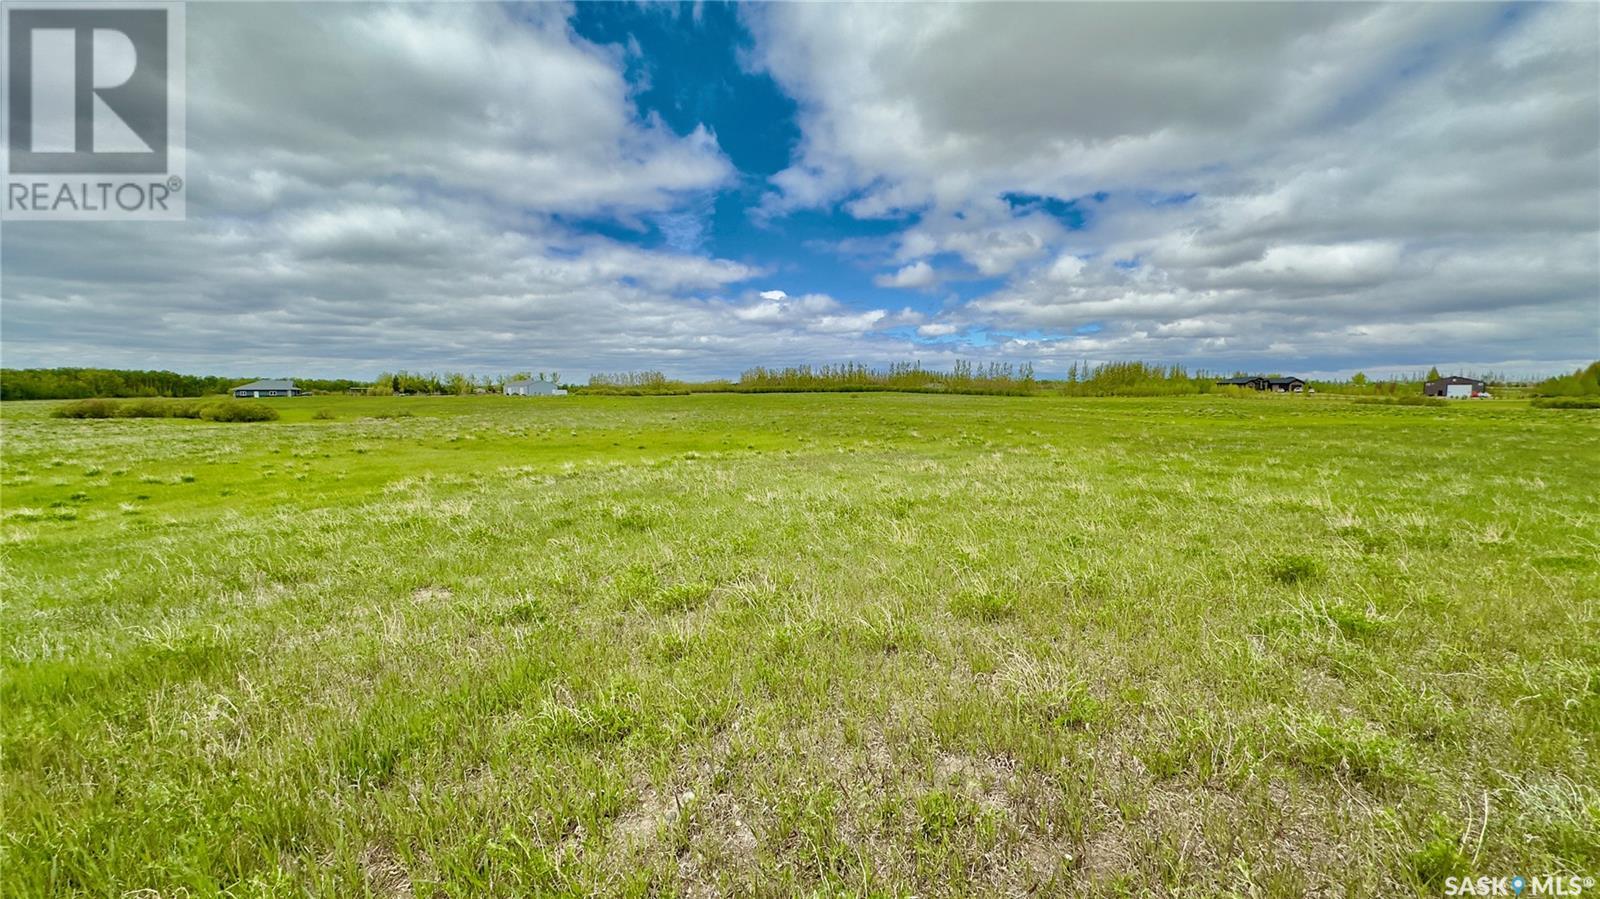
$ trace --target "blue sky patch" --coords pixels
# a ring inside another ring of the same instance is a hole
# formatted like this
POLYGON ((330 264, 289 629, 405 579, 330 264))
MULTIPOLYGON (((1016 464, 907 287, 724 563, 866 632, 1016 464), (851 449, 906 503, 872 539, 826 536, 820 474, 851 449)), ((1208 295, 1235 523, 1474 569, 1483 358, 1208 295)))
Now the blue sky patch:
POLYGON ((1089 205, 1105 202, 1109 195, 1102 191, 1082 198, 1067 200, 1058 197, 1018 192, 1007 192, 1000 195, 1016 215, 1038 210, 1057 219, 1069 230, 1081 230, 1087 226, 1090 214, 1089 205))

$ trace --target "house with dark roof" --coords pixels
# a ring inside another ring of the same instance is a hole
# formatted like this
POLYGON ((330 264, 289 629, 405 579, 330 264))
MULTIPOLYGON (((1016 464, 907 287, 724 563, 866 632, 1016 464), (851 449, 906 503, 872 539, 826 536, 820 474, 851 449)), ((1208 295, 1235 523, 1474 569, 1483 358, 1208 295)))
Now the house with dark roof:
POLYGON ((1424 385, 1424 395, 1431 397, 1460 398, 1474 398, 1487 395, 1486 385, 1484 381, 1462 376, 1450 376, 1426 381, 1424 385))
POLYGON ((232 393, 235 398, 291 397, 304 395, 306 391, 300 390, 292 380, 261 380, 233 388, 232 393))
POLYGON ((1221 380, 1216 383, 1219 385, 1244 387, 1257 390, 1266 390, 1266 378, 1261 376, 1250 376, 1246 377, 1237 377, 1221 380))
POLYGON ((1243 387, 1260 391, 1299 393, 1306 389, 1306 382, 1302 379, 1295 377, 1244 376, 1218 380, 1217 385, 1243 387))

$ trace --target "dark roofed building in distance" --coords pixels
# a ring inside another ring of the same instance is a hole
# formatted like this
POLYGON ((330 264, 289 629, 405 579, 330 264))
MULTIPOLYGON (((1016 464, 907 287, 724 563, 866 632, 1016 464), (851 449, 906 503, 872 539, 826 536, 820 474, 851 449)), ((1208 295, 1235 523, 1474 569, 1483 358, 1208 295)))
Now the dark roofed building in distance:
POLYGON ((1217 382, 1219 385, 1245 387, 1257 390, 1266 390, 1266 378, 1259 376, 1250 376, 1248 377, 1237 377, 1221 380, 1217 382))
POLYGON ((289 397, 304 395, 305 391, 298 389, 292 380, 262 380, 232 388, 233 397, 242 398, 289 397))
POLYGON ((1297 377, 1240 376, 1217 381, 1217 385, 1243 387, 1260 391, 1287 392, 1295 393, 1302 392, 1306 389, 1306 381, 1297 377))
POLYGON ((1485 381, 1461 376, 1449 376, 1426 381, 1424 385, 1424 395, 1431 397, 1460 398, 1474 398, 1487 395, 1485 381))

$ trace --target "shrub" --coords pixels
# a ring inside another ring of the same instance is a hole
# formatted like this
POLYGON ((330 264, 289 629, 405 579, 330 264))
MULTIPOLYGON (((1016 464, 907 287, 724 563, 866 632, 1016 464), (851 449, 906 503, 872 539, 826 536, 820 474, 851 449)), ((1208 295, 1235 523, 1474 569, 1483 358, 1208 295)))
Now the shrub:
POLYGON ((318 409, 312 416, 312 420, 334 420, 336 416, 329 409, 318 409))
POLYGON ((1556 409, 1600 409, 1600 396, 1560 396, 1556 397, 1534 399, 1532 405, 1537 408, 1556 409))
POLYGON ((252 422, 277 420, 280 414, 273 408, 257 403, 247 403, 224 401, 205 406, 200 411, 200 417, 208 421, 225 422, 252 422))
MULTIPOLYGON (((1536 395, 1548 397, 1589 397, 1600 396, 1600 361, 1596 361, 1585 368, 1568 375, 1550 379, 1540 383, 1533 389, 1536 395)), ((1554 408, 1590 408, 1583 406, 1555 406, 1554 408)))
POLYGON ((67 404, 55 410, 52 415, 61 418, 94 419, 113 418, 117 410, 117 404, 109 400, 101 399, 85 399, 67 404))
MULTIPOLYGON (((95 398, 77 401, 61 407, 53 413, 58 418, 176 418, 197 419, 208 416, 204 413, 212 407, 193 401, 173 402, 147 398, 121 402, 115 400, 95 398)), ((257 412, 244 413, 249 417, 219 417, 211 420, 240 421, 272 420, 278 417, 274 410, 263 409, 257 412)))

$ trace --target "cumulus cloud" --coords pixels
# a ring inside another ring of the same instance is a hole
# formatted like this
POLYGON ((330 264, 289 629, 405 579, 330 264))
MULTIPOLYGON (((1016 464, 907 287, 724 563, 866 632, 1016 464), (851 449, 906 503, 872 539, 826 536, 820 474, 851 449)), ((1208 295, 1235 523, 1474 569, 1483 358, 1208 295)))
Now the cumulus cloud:
POLYGON ((1376 358, 1550 359, 1552 368, 1600 350, 1600 40, 1600 9, 1581 3, 1505 9, 1491 5, 1211 4, 1093 5, 765 6, 749 10, 760 64, 801 100, 805 136, 794 165, 773 181, 768 213, 834 203, 859 216, 915 213, 919 219, 893 242, 899 263, 953 252, 976 273, 1007 280, 949 315, 988 328, 1059 332, 1035 350, 1236 362, 1262 356, 1335 365, 1376 358), (1036 210, 1010 210, 997 198, 1018 193, 1061 199, 1101 196, 1086 224, 1068 228, 1036 210))
POLYGON ((1052 364, 1129 357, 1306 372, 1454 360, 1550 371, 1600 352, 1600 9, 1591 4, 1210 4, 1080 4, 754 5, 742 10, 754 40, 744 57, 797 101, 800 138, 788 167, 766 181, 737 172, 709 127, 673 128, 636 106, 623 49, 595 46, 574 33, 569 5, 196 4, 189 9, 189 218, 175 225, 7 223, 1 254, 6 364, 112 364, 219 371, 357 374, 394 366, 510 370, 536 364, 571 371, 651 367, 688 375, 725 375, 749 364, 984 356, 1052 364), (794 232, 809 250, 837 253, 859 274, 863 296, 781 251, 718 259, 707 216, 754 183, 758 225, 817 208, 872 224, 860 231, 794 232), (888 308, 871 288, 948 291, 936 311, 888 308), (654 250, 614 235, 659 232, 654 250))
POLYGON ((570 7, 463 4, 386 6, 311 4, 268 7, 222 4, 190 9, 190 221, 171 225, 7 223, 3 249, 6 364, 103 364, 234 372, 369 373, 396 366, 491 370, 558 363, 565 369, 653 366, 716 371, 721 359, 758 359, 781 342, 736 316, 721 292, 761 273, 757 267, 693 252, 693 234, 650 251, 560 223, 558 216, 605 218, 631 228, 648 216, 672 216, 732 177, 732 167, 704 127, 680 136, 653 119, 637 117, 618 58, 575 37, 566 26, 570 7))
POLYGON ((402 180, 555 213, 641 212, 667 209, 679 193, 715 188, 734 174, 713 137, 703 127, 682 138, 656 120, 637 121, 618 61, 604 50, 574 39, 567 27, 569 8, 554 4, 511 8, 485 4, 360 6, 304 5, 197 7, 190 19, 190 166, 202 179, 195 196, 210 210, 247 213, 357 182, 402 180))
POLYGON ((938 283, 937 272, 925 261, 919 261, 905 266, 893 273, 876 277, 873 283, 883 287, 908 288, 926 288, 938 283))
POLYGON ((810 294, 793 298, 781 290, 767 290, 759 293, 757 301, 743 305, 730 307, 733 317, 741 321, 825 334, 861 334, 890 319, 889 313, 884 309, 852 310, 833 298, 823 294, 810 294))

